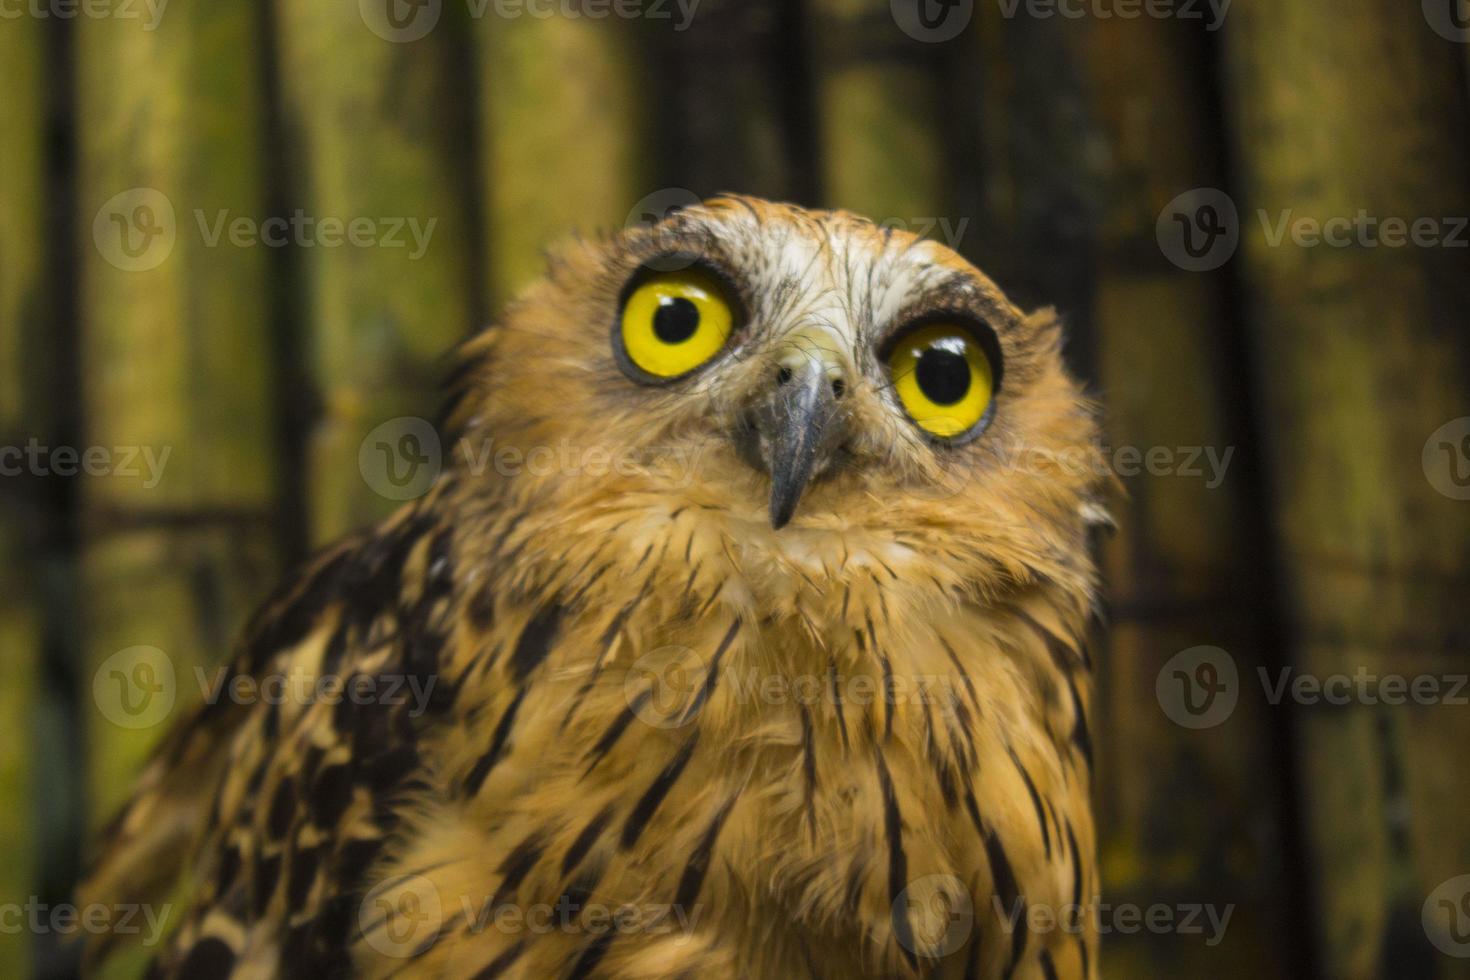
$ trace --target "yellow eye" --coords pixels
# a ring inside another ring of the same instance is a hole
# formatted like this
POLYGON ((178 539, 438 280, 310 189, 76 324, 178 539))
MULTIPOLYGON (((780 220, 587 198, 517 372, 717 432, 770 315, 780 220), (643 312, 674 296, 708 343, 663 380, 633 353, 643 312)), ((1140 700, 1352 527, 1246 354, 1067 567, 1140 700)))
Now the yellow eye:
POLYGON ((734 312, 723 285, 712 276, 696 268, 655 274, 637 284, 625 301, 620 320, 621 349, 634 367, 657 379, 673 378, 688 373, 711 359, 725 347, 734 327, 734 312))
POLYGON ((902 337, 888 356, 888 363, 898 395, 906 411, 923 430, 939 438, 950 439, 967 433, 981 421, 991 403, 994 389, 994 376, 990 359, 972 333, 956 325, 936 323, 916 329, 902 337))

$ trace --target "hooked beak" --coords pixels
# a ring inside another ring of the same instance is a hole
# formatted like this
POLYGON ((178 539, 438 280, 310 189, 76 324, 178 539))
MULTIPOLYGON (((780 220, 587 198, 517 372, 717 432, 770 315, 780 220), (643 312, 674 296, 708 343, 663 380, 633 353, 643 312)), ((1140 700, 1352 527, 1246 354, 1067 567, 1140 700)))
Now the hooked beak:
POLYGON ((769 512, 772 527, 779 530, 789 522, 810 480, 828 463, 833 452, 845 437, 846 421, 837 404, 841 381, 834 381, 822 359, 804 357, 781 368, 774 391, 755 414, 754 421, 758 431, 761 461, 772 479, 769 512))

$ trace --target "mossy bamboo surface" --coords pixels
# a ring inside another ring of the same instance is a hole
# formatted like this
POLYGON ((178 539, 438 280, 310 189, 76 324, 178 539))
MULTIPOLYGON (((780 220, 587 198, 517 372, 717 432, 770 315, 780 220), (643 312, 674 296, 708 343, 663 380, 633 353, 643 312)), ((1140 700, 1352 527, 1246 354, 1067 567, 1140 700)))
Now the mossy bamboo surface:
MULTIPOLYGON (((22 445, 36 423, 26 393, 35 389, 26 375, 36 367, 27 364, 27 353, 43 326, 44 249, 35 246, 46 230, 43 196, 42 119, 43 54, 41 25, 33 20, 23 20, 0 31, 0 88, 13 103, 0 117, 0 186, 4 190, 4 206, 0 208, 0 446, 22 445)), ((34 583, 37 565, 20 540, 21 521, 0 523, 0 852, 8 856, 0 868, 0 903, 25 902, 35 886, 39 841, 33 767, 38 757, 32 735, 39 696, 38 670, 43 650, 34 583)), ((30 937, 17 933, 0 944, 0 976, 22 977, 30 973, 30 937)), ((0 500, 13 517, 24 519, 26 511, 20 497, 22 477, 4 476, 0 500)))
POLYGON ((78 238, 81 254, 81 351, 87 443, 113 454, 102 474, 81 476, 84 521, 83 592, 75 598, 87 632, 79 701, 88 732, 90 822, 99 823, 117 805, 167 721, 200 697, 192 668, 222 660, 246 613, 275 575, 271 512, 278 462, 272 438, 263 250, 210 244, 198 216, 260 217, 260 86, 255 57, 241 39, 257 37, 256 4, 243 0, 169 6, 153 31, 136 22, 79 18, 75 23, 78 72, 78 238), (92 683, 115 652, 140 645, 160 649, 174 668, 173 709, 145 728, 122 724, 92 683), (130 270, 127 245, 147 267, 130 270))
MULTIPOLYGON (((1445 219, 1470 214, 1470 165, 1463 94, 1463 54, 1428 30, 1419 4, 1366 0, 1351 4, 1237 4, 1225 26, 1228 86, 1241 176, 1242 262, 1264 394, 1258 409, 1268 443, 1276 500, 1274 519, 1297 670, 1317 676, 1465 673, 1464 597, 1470 584, 1470 507, 1435 490, 1420 459, 1426 439, 1470 406, 1470 350, 1463 317, 1470 306, 1470 261, 1464 248, 1273 245, 1261 220, 1351 218, 1445 219)), ((1355 705, 1303 708, 1300 769, 1307 798, 1308 854, 1291 856, 1308 863, 1317 895, 1317 940, 1327 976, 1463 976, 1426 944, 1419 911, 1440 881, 1470 867, 1470 825, 1463 819, 1464 787, 1470 784, 1470 715, 1463 707, 1355 705)))
POLYGON ((635 25, 615 18, 495 16, 493 6, 476 26, 478 76, 482 110, 483 194, 486 206, 488 269, 492 306, 495 310, 544 270, 544 251, 574 230, 588 234, 638 221, 635 206, 647 195, 660 191, 652 174, 653 144, 647 117, 659 94, 648 90, 649 77, 640 70, 635 25))
POLYGON ((1102 551, 1110 599, 1110 624, 1100 677, 1098 794, 1103 827, 1102 864, 1105 901, 1149 904, 1170 893, 1237 906, 1221 943, 1207 947, 1199 935, 1143 933, 1110 935, 1105 949, 1108 972, 1124 976, 1247 975, 1264 978, 1290 976, 1293 962, 1282 858, 1284 812, 1269 789, 1282 763, 1261 698, 1244 698, 1219 727, 1195 731, 1175 724, 1152 699, 1157 679, 1171 657, 1194 646, 1225 648, 1247 680, 1267 659, 1261 552, 1241 531, 1250 526, 1248 468, 1236 421, 1248 411, 1232 372, 1227 275, 1185 271, 1171 264, 1158 246, 1154 224, 1161 210, 1181 192, 1223 181, 1214 148, 1220 143, 1201 78, 1191 70, 1201 46, 1191 24, 1147 19, 1138 21, 1096 20, 1066 28, 1080 44, 1077 68, 1088 96, 1086 135, 1094 151, 1096 272, 1096 384, 1106 403, 1108 438, 1128 495, 1116 508, 1119 528, 1102 551), (1129 461, 1166 449, 1172 464, 1153 474, 1129 461), (1176 785, 1160 784, 1159 773, 1181 774, 1176 785))
POLYGON ((346 238, 335 245, 309 244, 293 253, 300 266, 300 320, 309 330, 303 348, 320 403, 320 418, 301 422, 312 427, 306 447, 310 534, 318 544, 385 515, 400 503, 379 494, 359 470, 359 449, 375 427, 399 416, 434 417, 446 351, 475 328, 480 304, 472 244, 478 218, 469 186, 471 97, 454 71, 457 34, 448 14, 421 38, 400 42, 385 38, 370 27, 357 0, 324 0, 310 3, 284 2, 275 4, 287 145, 291 174, 286 191, 289 207, 317 221, 370 222, 361 246, 346 238))

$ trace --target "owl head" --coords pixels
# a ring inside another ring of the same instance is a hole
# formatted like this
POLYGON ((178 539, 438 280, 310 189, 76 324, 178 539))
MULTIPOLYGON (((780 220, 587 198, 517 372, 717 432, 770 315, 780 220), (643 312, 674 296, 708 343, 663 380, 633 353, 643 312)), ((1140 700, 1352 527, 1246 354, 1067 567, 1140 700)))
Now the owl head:
POLYGON ((1101 513, 1096 502, 1103 481, 1094 411, 1063 365, 1059 324, 1051 311, 1025 315, 983 274, 946 246, 851 215, 727 195, 601 240, 577 240, 552 255, 548 274, 513 303, 499 323, 467 345, 447 427, 461 484, 515 519, 521 534, 552 542, 590 535, 632 562, 669 539, 685 545, 685 565, 707 552, 751 583, 775 566, 830 584, 861 567, 966 590, 996 591, 1041 578, 1086 578, 1085 526, 1101 513))

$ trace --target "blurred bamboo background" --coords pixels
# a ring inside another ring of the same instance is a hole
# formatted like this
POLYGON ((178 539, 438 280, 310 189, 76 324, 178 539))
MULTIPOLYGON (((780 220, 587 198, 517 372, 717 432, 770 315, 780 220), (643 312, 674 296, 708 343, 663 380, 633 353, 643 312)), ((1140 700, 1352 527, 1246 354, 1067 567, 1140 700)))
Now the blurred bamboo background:
MULTIPOLYGON (((1071 324, 1070 359, 1107 405, 1111 446, 1232 451, 1219 485, 1177 474, 1129 476, 1118 534, 1102 543, 1112 627, 1099 652, 1098 783, 1105 902, 1235 905, 1223 941, 1148 929, 1105 936, 1105 973, 1117 977, 1454 977, 1470 968, 1429 943, 1420 910, 1440 882, 1470 872, 1470 706, 1268 704, 1256 672, 1463 674, 1470 670, 1470 503, 1437 490, 1421 456, 1431 432, 1470 413, 1470 248, 1312 248, 1272 243, 1256 213, 1449 219, 1470 214, 1470 43, 1461 0, 1237 0, 1218 24, 1206 3, 1176 3, 1197 17, 1064 16, 1021 0, 767 0, 630 3, 642 17, 589 16, 611 4, 369 0, 178 0, 133 6, 140 18, 4 14, 0 38, 0 446, 167 448, 166 476, 0 477, 0 840, 0 902, 66 902, 85 836, 118 802, 159 731, 117 727, 93 703, 93 675, 112 654, 140 644, 167 648, 180 664, 218 662, 253 604, 309 549, 393 508, 359 474, 358 450, 369 430, 394 416, 433 416, 442 355, 539 271, 543 247, 572 230, 617 227, 690 198, 728 190, 851 209, 948 240, 1027 306, 1056 304, 1071 324), (208 238, 217 214, 259 220, 305 216, 433 221, 427 247, 242 247, 208 238), (1173 722, 1154 693, 1161 668, 1179 652, 1203 644, 1229 650, 1240 674, 1240 704, 1224 724, 1198 731, 1173 722), (1187 271, 1161 246, 1160 213, 1194 188, 1222 188, 1238 210, 1239 250, 1215 269, 1187 271), (135 209, 147 188, 173 209, 171 252, 138 271, 101 244, 110 207, 135 209)), ((67 976, 72 962, 53 933, 0 934, 0 976, 67 976)))

